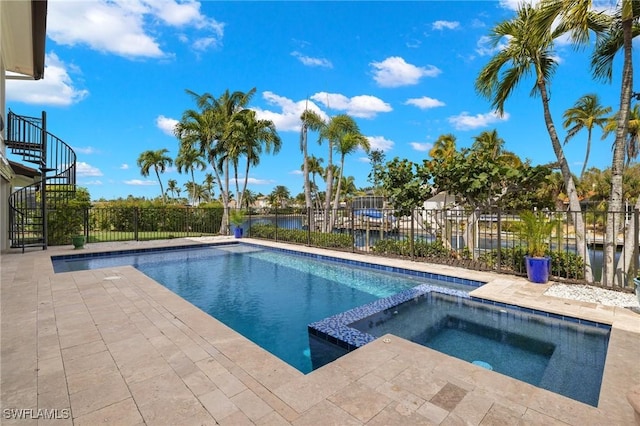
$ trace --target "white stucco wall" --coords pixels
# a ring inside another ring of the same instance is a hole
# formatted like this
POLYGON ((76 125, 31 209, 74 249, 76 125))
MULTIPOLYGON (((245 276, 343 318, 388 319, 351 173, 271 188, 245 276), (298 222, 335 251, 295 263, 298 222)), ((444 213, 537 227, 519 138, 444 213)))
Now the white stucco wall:
MULTIPOLYGON (((0 178, 0 251, 8 250, 9 244, 8 239, 9 221, 8 201, 10 193, 10 185, 8 181, 1 177, 0 178)), ((0 38, 0 113, 4 122, 4 128, 0 133, 0 151, 6 159, 6 149, 4 136, 6 131, 6 115, 7 117, 5 90, 5 69, 2 54, 2 41, 0 38)))

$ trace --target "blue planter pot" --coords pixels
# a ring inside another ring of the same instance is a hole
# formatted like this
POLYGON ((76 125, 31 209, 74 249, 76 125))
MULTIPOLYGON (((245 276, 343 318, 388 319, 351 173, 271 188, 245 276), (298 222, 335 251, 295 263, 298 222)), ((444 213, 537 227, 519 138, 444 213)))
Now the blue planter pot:
POLYGON ((237 227, 234 230, 234 234, 235 238, 242 238, 243 234, 243 228, 237 227))
POLYGON ((528 280, 534 283, 538 283, 543 284, 547 283, 549 279, 550 269, 550 257, 544 257, 542 258, 525 256, 525 262, 528 280))
POLYGON ((635 278, 633 279, 635 286, 635 293, 639 303, 640 303, 640 278, 635 278))

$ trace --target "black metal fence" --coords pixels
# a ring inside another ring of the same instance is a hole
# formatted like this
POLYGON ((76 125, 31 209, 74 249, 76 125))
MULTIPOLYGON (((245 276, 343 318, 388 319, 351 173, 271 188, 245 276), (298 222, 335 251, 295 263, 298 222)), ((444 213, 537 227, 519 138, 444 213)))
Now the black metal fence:
POLYGON ((135 241, 219 235, 223 213, 223 208, 197 208, 181 206, 168 206, 166 207, 111 207, 105 208, 99 207, 71 209, 73 208, 51 210, 48 212, 49 234, 49 245, 61 245, 70 244, 70 238, 74 235, 84 235, 88 243, 122 241, 135 241))
MULTIPOLYGON (((526 276, 524 257, 527 253, 527 237, 521 232, 519 213, 499 210, 469 211, 459 209, 415 209, 410 215, 400 216, 391 209, 341 209, 335 212, 305 211, 282 213, 275 210, 269 214, 247 217, 245 234, 252 237, 333 249, 453 265, 473 269, 526 276)), ((613 251, 615 272, 612 282, 607 282, 606 266, 604 250, 607 212, 589 210, 582 213, 583 225, 577 229, 577 214, 566 212, 539 212, 556 225, 546 240, 548 245, 547 254, 551 259, 551 274, 554 278, 573 282, 598 283, 608 286, 633 287, 632 279, 638 271, 638 231, 626 236, 625 229, 631 225, 638 229, 639 211, 620 212, 614 215, 614 227, 619 230, 613 251), (629 238, 633 239, 629 245, 624 244, 629 238)))
MULTIPOLYGON (((527 239, 519 227, 520 217, 518 213, 494 210, 472 212, 461 209, 416 209, 409 215, 401 216, 391 209, 340 209, 334 212, 289 208, 259 213, 247 212, 242 226, 245 236, 329 249, 431 262, 525 276, 524 257, 527 251, 527 239)), ((152 208, 130 207, 53 210, 48 213, 50 245, 70 244, 70 236, 84 234, 88 242, 98 242, 160 239, 217 235, 221 233, 234 234, 234 226, 221 230, 223 208, 197 208, 181 206, 168 206, 152 208)), ((624 230, 632 225, 637 231, 640 211, 621 212, 614 216, 614 227, 619 230, 613 253, 617 270, 613 281, 608 283, 604 250, 607 213, 594 210, 583 212, 583 226, 578 230, 576 214, 564 212, 543 212, 546 217, 557 224, 546 240, 548 247, 547 254, 551 259, 551 274, 554 278, 575 282, 601 283, 608 286, 633 287, 632 279, 638 271, 638 231, 628 236, 624 230), (578 244, 581 235, 585 244, 578 244)))

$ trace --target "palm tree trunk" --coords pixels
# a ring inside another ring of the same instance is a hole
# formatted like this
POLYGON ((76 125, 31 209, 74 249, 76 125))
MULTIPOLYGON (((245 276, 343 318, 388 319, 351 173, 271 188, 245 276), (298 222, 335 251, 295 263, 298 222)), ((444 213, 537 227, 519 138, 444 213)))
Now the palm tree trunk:
POLYGON ((160 185, 162 197, 163 199, 163 203, 166 204, 166 193, 165 195, 159 172, 157 167, 156 166, 155 171, 156 174, 160 185))
POLYGON ((223 206, 224 210, 221 225, 220 234, 225 235, 229 235, 229 201, 229 163, 228 159, 224 160, 225 168, 224 174, 225 176, 225 186, 223 192, 222 190, 223 206))
POLYGON ((331 230, 329 220, 330 208, 333 186, 333 166, 332 162, 333 144, 330 139, 328 143, 329 147, 328 160, 326 180, 326 187, 325 202, 323 232, 330 232, 331 230))
POLYGON ((248 178, 250 167, 250 165, 249 158, 247 158, 246 168, 245 170, 245 174, 242 191, 239 196, 239 201, 237 206, 242 207, 245 195, 248 182, 248 178))
POLYGON ((341 158, 341 165, 339 175, 338 183, 336 188, 336 192, 334 200, 334 205, 332 211, 330 223, 330 230, 334 227, 336 222, 337 214, 339 203, 341 187, 343 173, 344 161, 344 154, 341 158))
POLYGON ((588 137, 587 142, 585 159, 583 165, 580 175, 580 179, 582 179, 586 170, 590 153, 592 130, 590 127, 588 130, 588 137))
MULTIPOLYGON (((615 217, 622 211, 623 193, 622 187, 627 129, 633 80, 632 51, 632 19, 627 19, 622 22, 624 45, 624 57, 620 105, 612 163, 611 190, 609 202, 606 229, 603 266, 605 270, 603 276, 603 284, 608 286, 619 285, 625 285, 620 280, 622 274, 616 274, 616 280, 614 284, 614 273, 621 266, 614 267, 617 236, 618 231, 615 225, 615 217)), ((633 243, 634 238, 629 238, 625 243, 625 250, 633 248, 628 246, 633 243)))
POLYGON ((548 95, 545 82, 540 73, 537 83, 540 93, 543 106, 545 123, 551 140, 553 149, 559 164, 562 175, 569 200, 569 209, 571 214, 574 215, 574 222, 576 247, 578 254, 583 257, 585 264, 585 278, 588 282, 592 282, 593 278, 590 257, 586 247, 584 222, 580 204, 574 180, 557 134, 550 111, 548 95))
POLYGON ((312 207, 311 190, 310 186, 309 173, 308 157, 307 140, 307 126, 303 124, 302 137, 301 143, 302 147, 303 155, 303 172, 304 180, 305 202, 309 219, 309 230, 315 230, 315 214, 308 214, 309 211, 312 207))

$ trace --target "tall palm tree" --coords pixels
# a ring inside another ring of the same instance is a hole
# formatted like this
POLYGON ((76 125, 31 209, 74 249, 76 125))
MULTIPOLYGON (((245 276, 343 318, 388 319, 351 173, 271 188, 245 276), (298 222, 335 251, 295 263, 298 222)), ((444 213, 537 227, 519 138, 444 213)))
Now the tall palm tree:
MULTIPOLYGON (((302 167, 304 183, 305 204, 308 210, 312 207, 312 201, 311 184, 309 176, 311 172, 310 168, 310 159, 308 155, 308 148, 307 141, 308 131, 310 130, 318 132, 326 124, 316 112, 306 109, 305 110, 300 117, 302 122, 300 137, 300 148, 303 155, 303 162, 302 167)), ((313 230, 313 222, 311 225, 313 230)))
POLYGON ((238 140, 233 138, 238 128, 239 117, 247 111, 246 107, 257 90, 254 88, 245 93, 238 91, 232 93, 226 90, 218 99, 207 93, 199 95, 189 90, 186 91, 195 99, 201 113, 189 110, 183 115, 183 119, 176 127, 176 134, 182 138, 195 138, 200 144, 200 152, 206 154, 208 160, 216 172, 216 176, 219 183, 224 210, 220 232, 225 235, 229 235, 229 210, 231 195, 229 190, 230 178, 230 162, 236 162, 241 153, 238 144, 238 140), (224 186, 222 186, 220 175, 224 175, 224 186))
MULTIPOLYGON (((622 0, 616 3, 614 14, 595 13, 590 10, 591 0, 544 0, 542 9, 548 11, 546 25, 551 28, 552 22, 560 22, 559 29, 563 32, 568 32, 575 42, 584 43, 589 41, 588 34, 589 28, 597 33, 596 44, 591 63, 594 75, 599 78, 611 81, 614 58, 619 51, 623 50, 623 61, 619 111, 615 137, 611 171, 611 190, 608 205, 608 217, 605 234, 604 255, 604 272, 603 282, 607 285, 613 285, 614 276, 619 279, 627 274, 619 268, 617 274, 614 268, 617 233, 615 215, 622 209, 623 197, 623 179, 626 137, 633 87, 632 38, 638 34, 637 26, 640 15, 640 2, 632 0, 622 0)), ((617 264, 630 265, 629 259, 621 259, 617 264)), ((630 226, 627 231, 631 234, 637 232, 630 226)), ((635 206, 640 209, 640 200, 635 206)), ((634 252, 625 248, 625 252, 634 252)))
MULTIPOLYGON (((192 185, 191 188, 195 188, 196 182, 195 183, 194 171, 196 168, 202 171, 206 169, 206 164, 203 160, 200 151, 196 149, 192 146, 187 144, 181 144, 178 155, 175 160, 175 164, 177 168, 178 173, 186 172, 190 172, 192 185)), ((195 195, 190 193, 191 201, 195 201, 195 195)))
POLYGON ((585 158, 580 175, 581 179, 587 168, 591 145, 592 131, 596 126, 602 129, 607 121, 607 116, 611 111, 611 107, 603 107, 600 103, 597 94, 587 94, 578 99, 574 106, 565 111, 563 126, 568 129, 566 138, 564 142, 565 144, 579 132, 583 129, 587 129, 587 140, 585 158))
POLYGON ((379 149, 375 149, 370 151, 368 156, 371 166, 371 171, 368 176, 368 181, 372 184, 373 188, 374 195, 378 195, 379 191, 381 190, 382 182, 381 183, 382 178, 381 176, 384 170, 385 154, 383 150, 379 149))
POLYGON ((242 129, 241 133, 243 142, 241 146, 241 153, 246 157, 246 165, 242 192, 238 193, 238 206, 243 206, 243 198, 247 188, 250 166, 258 166, 263 149, 267 153, 277 154, 281 148, 282 142, 276 130, 275 125, 271 120, 257 119, 255 111, 247 109, 247 113, 241 116, 242 129))
MULTIPOLYGON (((174 132, 180 141, 181 145, 193 146, 199 149, 200 153, 207 158, 213 169, 215 176, 211 181, 218 184, 221 195, 224 192, 218 166, 219 149, 218 144, 217 118, 216 111, 211 107, 213 96, 207 93, 199 95, 187 89, 187 93, 192 96, 197 106, 198 110, 190 109, 186 110, 182 115, 180 122, 176 125, 174 132)), ((228 231, 223 220, 219 233, 224 234, 228 231)))
POLYGON ((521 159, 514 153, 503 149, 505 142, 502 138, 498 136, 497 130, 484 131, 475 137, 471 149, 476 157, 481 161, 485 159, 496 162, 500 164, 515 167, 519 167, 522 163, 521 159))
POLYGON ((444 159, 451 158, 457 150, 456 145, 456 137, 452 134, 445 134, 438 137, 432 148, 429 152, 429 155, 434 159, 444 159))
POLYGON ((340 138, 339 138, 335 147, 340 156, 339 176, 337 182, 337 186, 334 201, 331 222, 331 229, 335 223, 337 212, 339 205, 342 180, 344 173, 344 164, 346 156, 353 153, 360 148, 361 148, 368 153, 370 149, 369 140, 359 132, 359 129, 356 124, 353 129, 340 138))
POLYGON ((160 176, 160 173, 164 173, 167 166, 171 166, 173 162, 172 158, 167 155, 168 149, 164 148, 159 150, 148 150, 141 153, 137 161, 137 165, 141 168, 141 174, 145 177, 149 176, 150 169, 153 168, 155 172, 160 185, 161 194, 163 199, 163 202, 166 203, 166 196, 160 176))
POLYGON ((584 225, 580 203, 573 178, 554 124, 549 106, 548 85, 557 65, 552 48, 554 37, 559 35, 550 28, 541 28, 540 7, 522 3, 515 18, 497 24, 492 30, 490 36, 494 46, 506 43, 480 72, 475 83, 476 89, 482 96, 488 99, 499 114, 504 114, 504 107, 507 100, 524 77, 532 75, 536 78, 532 94, 539 95, 542 103, 544 119, 554 152, 563 177, 572 215, 575 219, 576 239, 577 250, 585 259, 585 278, 592 282, 592 274, 589 257, 586 250, 584 225))
POLYGON ((359 129, 353 118, 346 114, 340 114, 331 118, 329 122, 321 128, 319 132, 320 136, 319 141, 327 140, 328 144, 328 157, 326 170, 326 187, 325 210, 323 229, 324 232, 330 232, 332 223, 328 213, 331 211, 331 199, 334 194, 333 191, 334 177, 333 152, 335 148, 345 136, 350 133, 359 134, 359 129))

